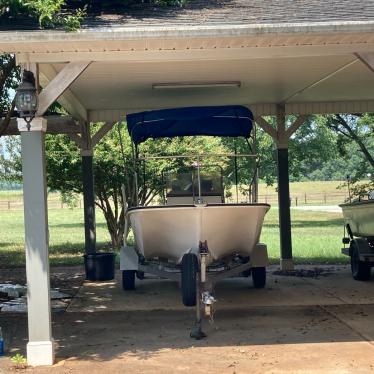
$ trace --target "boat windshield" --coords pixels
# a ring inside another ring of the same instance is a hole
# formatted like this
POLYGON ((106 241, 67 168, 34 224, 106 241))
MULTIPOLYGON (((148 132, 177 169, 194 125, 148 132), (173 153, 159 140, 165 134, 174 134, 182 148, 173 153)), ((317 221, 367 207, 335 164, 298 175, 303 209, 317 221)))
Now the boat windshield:
MULTIPOLYGON (((198 196, 198 175, 196 169, 192 167, 191 171, 167 173, 164 173, 164 180, 166 197, 190 196, 193 197, 198 196)), ((223 200, 224 192, 222 171, 220 170, 210 171, 210 172, 202 170, 200 172, 201 196, 221 196, 223 200)))

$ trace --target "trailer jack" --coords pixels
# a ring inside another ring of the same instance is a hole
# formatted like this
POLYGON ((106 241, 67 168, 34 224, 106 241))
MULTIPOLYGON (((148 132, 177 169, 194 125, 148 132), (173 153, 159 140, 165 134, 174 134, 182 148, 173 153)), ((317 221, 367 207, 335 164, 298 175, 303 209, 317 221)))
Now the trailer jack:
POLYGON ((206 259, 209 253, 207 242, 199 242, 200 269, 199 283, 197 288, 196 309, 196 321, 195 325, 190 334, 190 337, 195 339, 200 340, 206 337, 206 334, 202 330, 202 322, 203 320, 201 314, 202 308, 204 311, 204 316, 209 318, 209 322, 213 324, 213 305, 216 301, 214 297, 208 289, 206 279, 206 259))

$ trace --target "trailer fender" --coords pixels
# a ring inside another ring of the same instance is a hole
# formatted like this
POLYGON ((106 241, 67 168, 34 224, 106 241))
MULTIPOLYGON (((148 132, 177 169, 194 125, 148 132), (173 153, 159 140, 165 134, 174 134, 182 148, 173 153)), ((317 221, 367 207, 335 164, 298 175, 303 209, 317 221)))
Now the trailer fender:
POLYGON ((267 249, 267 245, 263 243, 258 243, 251 253, 250 260, 251 267, 265 267, 269 265, 268 254, 267 249))
POLYGON ((120 255, 120 270, 133 270, 138 271, 139 267, 139 258, 138 254, 133 246, 124 246, 121 248, 120 255))

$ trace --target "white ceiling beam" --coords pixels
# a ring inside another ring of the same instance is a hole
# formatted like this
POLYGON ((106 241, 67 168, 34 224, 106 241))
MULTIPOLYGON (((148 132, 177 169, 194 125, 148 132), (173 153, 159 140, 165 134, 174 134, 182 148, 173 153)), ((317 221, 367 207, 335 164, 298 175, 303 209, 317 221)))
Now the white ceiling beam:
POLYGON ((236 44, 229 46, 221 45, 218 40, 216 44, 213 40, 209 45, 205 44, 196 48, 189 46, 188 41, 175 47, 165 47, 165 43, 161 44, 159 48, 141 48, 127 49, 125 42, 121 50, 115 49, 111 50, 108 45, 96 43, 90 47, 86 45, 80 50, 76 52, 68 51, 21 53, 17 55, 17 63, 21 63, 25 61, 31 62, 48 63, 64 63, 68 61, 80 61, 109 62, 134 61, 138 62, 159 61, 183 61, 206 60, 227 60, 281 58, 350 55, 356 52, 363 53, 369 51, 374 51, 374 43, 358 44, 338 44, 316 45, 294 45, 286 46, 273 45, 255 46, 245 45, 241 46, 236 44))
MULTIPOLYGON (((44 117, 47 121, 47 133, 52 134, 77 134, 81 132, 81 128, 77 125, 73 118, 69 116, 62 116, 53 115, 44 117)), ((8 127, 4 134, 5 135, 19 135, 18 127, 16 118, 12 118, 8 127)), ((0 120, 1 123, 1 117, 0 120)))
MULTIPOLYGON (((310 102, 297 102, 287 103, 285 107, 287 115, 301 115, 324 114, 347 113, 361 113, 374 112, 374 100, 354 100, 350 101, 310 102)), ((138 108, 106 109, 89 110, 89 122, 118 122, 125 121, 127 114, 157 109, 165 109, 166 107, 149 108, 149 107, 138 108)), ((277 103, 244 103, 253 113, 256 122, 259 117, 264 116, 274 116, 277 112, 277 103)))
POLYGON ((367 53, 354 53, 372 72, 374 72, 374 52, 369 52, 367 53))
POLYGON ((69 89, 69 87, 82 73, 91 62, 71 62, 64 67, 58 74, 52 65, 43 65, 39 67, 40 83, 44 88, 39 95, 39 107, 37 115, 42 116, 51 104, 57 100, 68 112, 79 120, 87 121, 87 111, 84 107, 69 89))

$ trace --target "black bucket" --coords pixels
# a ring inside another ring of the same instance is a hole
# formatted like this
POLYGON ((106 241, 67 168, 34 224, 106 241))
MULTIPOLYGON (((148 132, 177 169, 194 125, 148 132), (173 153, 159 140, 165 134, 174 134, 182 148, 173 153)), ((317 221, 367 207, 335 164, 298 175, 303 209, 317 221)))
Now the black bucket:
POLYGON ((83 255, 85 265, 86 279, 92 281, 103 281, 110 280, 114 279, 115 269, 115 253, 107 252, 109 253, 101 252, 97 252, 93 253, 83 255))

